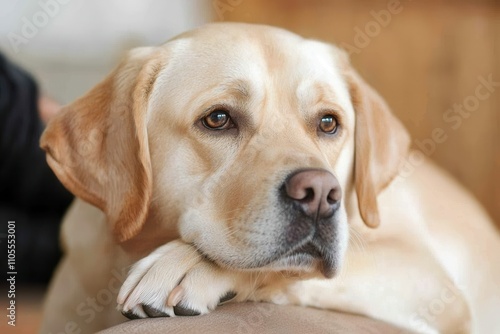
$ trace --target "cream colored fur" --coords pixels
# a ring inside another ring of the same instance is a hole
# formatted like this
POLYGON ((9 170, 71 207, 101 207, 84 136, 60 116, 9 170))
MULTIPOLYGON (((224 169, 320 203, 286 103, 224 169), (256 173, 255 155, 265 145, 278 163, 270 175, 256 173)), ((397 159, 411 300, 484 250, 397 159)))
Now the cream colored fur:
POLYGON ((80 198, 73 204, 63 223, 62 234, 65 256, 52 282, 46 303, 42 333, 64 331, 70 326, 89 333, 126 320, 119 311, 147 317, 143 304, 173 316, 176 304, 205 314, 215 309, 221 297, 235 291, 235 301, 252 300, 326 308, 361 314, 424 333, 500 333, 498 314, 500 307, 500 237, 482 208, 457 183, 428 161, 407 176, 398 178, 399 168, 408 154, 408 135, 382 100, 353 70, 345 54, 334 46, 309 40, 277 28, 238 24, 213 24, 177 37, 162 46, 133 50, 116 70, 92 91, 68 107, 50 123, 41 141, 51 166, 64 184, 80 198), (327 279, 320 274, 321 260, 296 264, 293 257, 266 261, 280 249, 276 242, 286 223, 275 193, 288 174, 300 168, 322 168, 336 175, 343 192, 342 205, 336 215, 336 240, 331 244, 336 263, 336 276, 327 279), (198 121, 216 106, 227 108, 239 127, 220 134, 206 129, 198 121), (334 137, 317 132, 317 121, 326 113, 335 113, 342 128, 334 137))

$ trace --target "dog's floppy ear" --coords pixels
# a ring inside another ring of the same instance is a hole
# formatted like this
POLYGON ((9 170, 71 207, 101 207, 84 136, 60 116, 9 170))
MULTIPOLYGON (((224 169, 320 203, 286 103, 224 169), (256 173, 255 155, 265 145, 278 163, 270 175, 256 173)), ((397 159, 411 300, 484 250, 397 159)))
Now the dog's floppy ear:
POLYGON ((63 184, 75 195, 103 210, 111 224, 112 231, 117 240, 121 242, 128 240, 139 232, 146 219, 151 198, 152 186, 152 174, 146 126, 146 118, 149 94, 155 79, 161 67, 160 57, 155 57, 155 48, 139 48, 130 52, 126 59, 111 74, 84 96, 66 107, 50 121, 41 138, 41 147, 46 151, 48 163, 63 184))
POLYGON ((380 224, 380 220, 377 199, 378 194, 390 183, 397 174, 401 164, 408 153, 410 142, 410 138, 407 131, 399 120, 393 115, 385 102, 379 94, 363 80, 357 72, 349 65, 345 74, 347 80, 356 117, 355 140, 355 165, 354 175, 359 209, 363 220, 368 227, 376 227, 380 224))

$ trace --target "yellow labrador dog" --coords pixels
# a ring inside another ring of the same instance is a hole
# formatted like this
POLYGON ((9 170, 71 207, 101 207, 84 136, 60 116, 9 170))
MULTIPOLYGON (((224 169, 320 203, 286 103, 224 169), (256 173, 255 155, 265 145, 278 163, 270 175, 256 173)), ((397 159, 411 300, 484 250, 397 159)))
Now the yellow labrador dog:
POLYGON ((303 38, 281 29, 247 24, 213 24, 178 36, 162 46, 136 49, 102 82, 83 97, 65 108, 49 125, 40 141, 49 163, 64 185, 79 197, 66 216, 61 233, 66 254, 52 282, 45 309, 43 332, 90 332, 116 324, 130 318, 205 314, 215 309, 220 302, 253 300, 284 304, 294 304, 352 312, 383 320, 421 333, 500 333, 500 239, 486 213, 463 189, 428 161, 402 177, 398 177, 409 153, 409 136, 382 99, 352 68, 344 52, 331 45, 303 38))

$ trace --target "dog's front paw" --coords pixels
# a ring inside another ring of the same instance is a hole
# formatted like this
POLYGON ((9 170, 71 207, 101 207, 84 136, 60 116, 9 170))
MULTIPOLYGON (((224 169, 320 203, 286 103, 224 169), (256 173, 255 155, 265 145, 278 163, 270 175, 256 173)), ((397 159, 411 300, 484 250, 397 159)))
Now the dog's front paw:
POLYGON ((211 311, 219 304, 236 298, 236 286, 242 274, 223 269, 205 259, 191 246, 180 241, 173 241, 157 249, 149 255, 135 264, 132 268, 118 295, 118 309, 127 317, 131 319, 153 317, 185 316, 205 314, 211 311))

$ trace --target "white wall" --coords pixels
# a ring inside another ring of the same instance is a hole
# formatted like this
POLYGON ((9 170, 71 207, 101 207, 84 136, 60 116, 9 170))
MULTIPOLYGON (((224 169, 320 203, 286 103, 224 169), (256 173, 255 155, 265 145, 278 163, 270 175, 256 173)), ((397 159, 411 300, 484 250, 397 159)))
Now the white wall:
POLYGON ((204 23, 208 21, 211 1, 203 0, 26 0, 0 0, 0 51, 35 75, 44 92, 64 103, 69 102, 81 95, 100 80, 116 63, 126 50, 136 46, 160 44, 179 33, 204 23))

